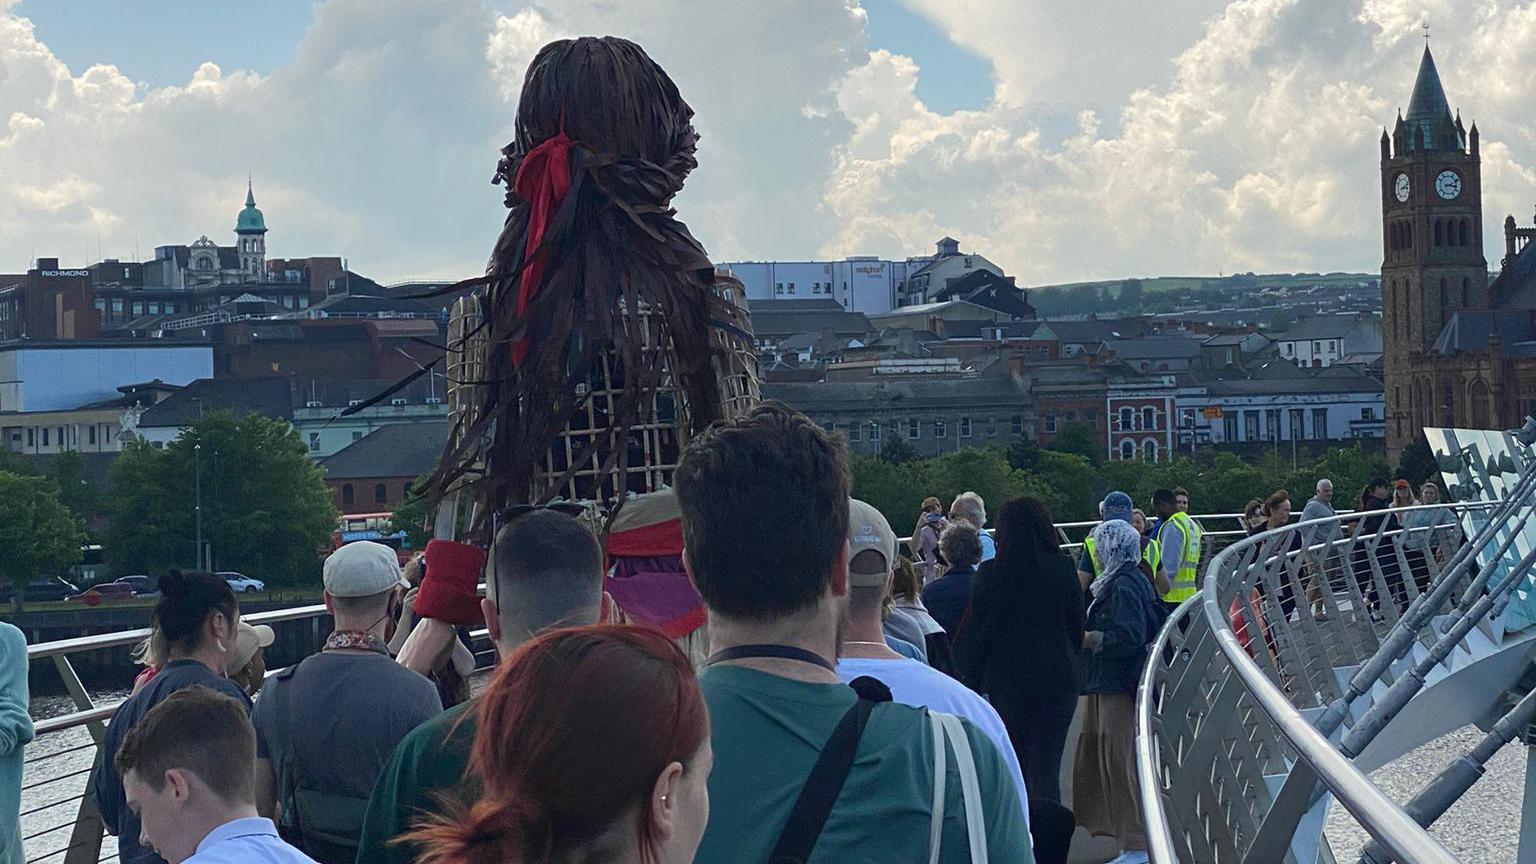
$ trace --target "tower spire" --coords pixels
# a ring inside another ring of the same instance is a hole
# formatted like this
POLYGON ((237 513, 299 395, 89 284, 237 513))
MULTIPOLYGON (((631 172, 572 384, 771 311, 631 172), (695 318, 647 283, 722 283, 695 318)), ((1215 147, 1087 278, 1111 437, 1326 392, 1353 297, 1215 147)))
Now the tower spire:
POLYGON ((246 207, 255 207, 253 192, 252 177, 248 172, 248 192, 245 204, 246 207))

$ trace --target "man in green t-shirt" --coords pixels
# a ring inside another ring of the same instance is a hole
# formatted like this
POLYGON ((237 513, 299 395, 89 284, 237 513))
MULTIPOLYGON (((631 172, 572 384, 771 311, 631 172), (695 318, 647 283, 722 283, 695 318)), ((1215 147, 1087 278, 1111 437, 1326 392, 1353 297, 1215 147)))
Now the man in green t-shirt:
MULTIPOLYGON (((487 626, 499 656, 505 657, 534 635, 548 628, 592 624, 599 620, 603 596, 601 555, 591 532, 573 517, 551 510, 535 510, 515 519, 500 530, 485 574, 488 596, 482 603, 487 626)), ((475 699, 447 711, 413 730, 398 744, 374 788, 365 817, 357 861, 361 864, 410 864, 418 858, 415 847, 390 843, 424 816, 440 811, 441 794, 450 793, 472 802, 475 786, 463 782, 476 727, 475 699)))
MULTIPOLYGON (((710 613, 712 659, 699 678, 710 712, 715 764, 709 783, 711 815, 695 864, 765 864, 822 749, 857 696, 834 672, 848 589, 849 471, 845 446, 802 415, 776 403, 764 403, 742 419, 717 423, 688 443, 673 480, 682 515, 686 566, 710 613)), ((893 703, 876 704, 860 739, 852 765, 807 859, 810 864, 854 862, 921 862, 929 860, 935 783, 933 734, 927 710, 893 703)), ((962 720, 979 781, 981 834, 992 862, 1033 862, 1031 843, 1017 788, 993 742, 962 720)), ((956 755, 948 746, 939 861, 952 864, 970 862, 967 819, 956 755)))

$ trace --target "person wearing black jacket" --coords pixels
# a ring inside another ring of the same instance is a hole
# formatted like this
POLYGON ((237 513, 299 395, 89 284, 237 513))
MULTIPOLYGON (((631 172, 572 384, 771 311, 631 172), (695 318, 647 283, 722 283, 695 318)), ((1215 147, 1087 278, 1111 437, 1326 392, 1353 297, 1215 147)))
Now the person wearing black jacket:
POLYGON ((1078 655, 1084 632, 1082 593, 1072 559, 1060 552, 1050 512, 1035 498, 1008 500, 999 513, 996 531, 997 557, 981 565, 967 615, 959 631, 956 660, 964 683, 988 697, 1004 722, 1015 750, 1032 800, 1060 801, 1060 767, 1067 734, 1076 709, 1079 690, 1078 655))
POLYGON ((1363 514, 1369 511, 1381 511, 1361 518, 1352 560, 1355 578, 1365 599, 1370 616, 1374 619, 1380 618, 1380 598, 1371 563, 1373 557, 1399 611, 1406 608, 1406 592, 1402 582, 1402 573, 1395 554, 1394 536, 1401 527, 1395 514, 1388 512, 1388 484, 1384 479, 1376 478, 1368 483, 1361 492, 1359 511, 1363 514))

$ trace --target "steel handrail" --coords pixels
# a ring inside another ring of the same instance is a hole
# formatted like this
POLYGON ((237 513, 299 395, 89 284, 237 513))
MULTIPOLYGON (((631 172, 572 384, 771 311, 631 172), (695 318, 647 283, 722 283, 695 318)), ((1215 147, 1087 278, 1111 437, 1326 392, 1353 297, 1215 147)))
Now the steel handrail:
MULTIPOLYGON (((29 660, 33 660, 94 650, 135 645, 141 642, 150 635, 150 628, 139 628, 131 630, 118 631, 39 643, 28 646, 27 655, 29 660)), ((324 603, 305 606, 245 614, 240 615, 240 620, 253 624, 274 623, 326 615, 330 614, 324 603)))
POLYGON ((1309 723, 1282 690, 1274 684, 1240 642, 1222 599, 1222 576, 1228 568, 1236 572, 1249 554, 1264 559, 1265 547, 1280 530, 1318 539, 1324 536, 1318 529, 1334 526, 1319 543, 1307 543, 1299 552, 1311 555, 1321 548, 1330 553, 1339 545, 1390 542, 1412 535, 1419 528, 1405 528, 1361 534, 1357 529, 1344 539, 1337 530, 1345 521, 1446 508, 1460 516, 1497 505, 1486 501, 1463 504, 1436 504, 1361 513, 1346 513, 1292 524, 1244 538, 1218 551, 1207 568, 1201 593, 1178 607, 1150 647, 1149 660, 1138 681, 1136 754, 1143 815, 1151 860, 1157 864, 1175 864, 1179 859, 1160 784, 1161 756, 1155 721, 1162 659, 1166 652, 1179 650, 1174 639, 1188 627, 1192 616, 1203 613, 1220 654, 1246 692, 1298 756, 1363 828, 1401 861, 1417 864, 1453 864, 1451 853, 1379 789, 1313 725, 1309 723))

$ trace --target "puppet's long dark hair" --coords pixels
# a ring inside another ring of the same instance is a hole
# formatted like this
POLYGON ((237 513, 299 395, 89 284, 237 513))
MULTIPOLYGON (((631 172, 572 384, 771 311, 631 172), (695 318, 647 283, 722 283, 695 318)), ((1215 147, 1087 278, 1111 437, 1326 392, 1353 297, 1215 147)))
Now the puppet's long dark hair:
MULTIPOLYGON (((623 496, 630 431, 643 416, 663 381, 679 390, 689 432, 701 429, 721 414, 709 334, 713 268, 703 249, 676 217, 670 203, 697 162, 692 112, 669 77, 637 44, 614 37, 586 37, 549 43, 531 62, 520 97, 514 141, 505 148, 494 180, 507 186, 508 217, 488 265, 480 337, 486 340, 485 366, 476 415, 450 445, 430 487, 439 495, 459 482, 467 482, 483 516, 514 503, 543 503, 566 485, 557 477, 533 488, 545 452, 582 407, 582 384, 606 350, 616 353, 626 384, 606 423, 610 434, 600 447, 623 496), (533 206, 512 187, 531 150, 563 133, 568 140, 569 191, 546 222, 544 240, 531 255, 544 255, 542 274, 523 315, 518 313, 533 206), (652 325, 666 351, 643 352, 636 309, 643 307, 660 320, 652 325), (484 447, 484 474, 473 467, 484 447)), ((578 454, 569 471, 584 462, 578 454)))

